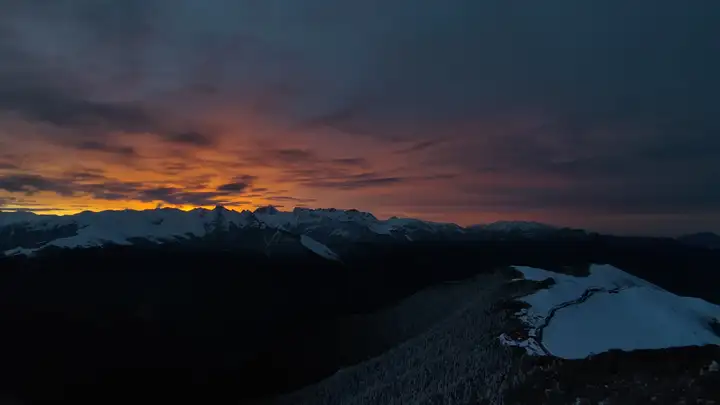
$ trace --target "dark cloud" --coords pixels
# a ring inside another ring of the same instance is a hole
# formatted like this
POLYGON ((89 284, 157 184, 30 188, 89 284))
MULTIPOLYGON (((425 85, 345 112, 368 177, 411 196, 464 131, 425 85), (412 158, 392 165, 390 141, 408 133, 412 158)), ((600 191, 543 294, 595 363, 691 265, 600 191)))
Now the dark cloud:
POLYGON ((316 199, 308 198, 299 198, 288 196, 269 196, 271 197, 266 197, 266 200, 276 202, 287 202, 306 203, 310 203, 318 201, 316 199))
POLYGON ((4 196, 0 198, 0 207, 5 210, 29 210, 33 211, 36 209, 40 211, 47 211, 54 209, 47 207, 47 204, 43 204, 36 201, 32 199, 15 197, 16 196, 4 196), (11 205, 16 206, 12 208, 8 208, 7 205, 11 205))
POLYGON ((311 149, 258 147, 257 149, 249 150, 241 153, 239 157, 241 161, 253 166, 259 166, 295 169, 314 169, 331 170, 339 168, 347 168, 348 166, 361 165, 364 163, 364 159, 349 158, 351 159, 335 158, 329 158, 321 156, 311 149))
POLYGON ((367 160, 363 158, 337 158, 331 160, 332 163, 336 163, 341 165, 354 166, 361 166, 359 167, 367 166, 368 164, 367 160))
POLYGON ((406 154, 426 150, 434 147, 439 144, 443 142, 442 140, 428 140, 426 141, 421 141, 416 143, 409 147, 395 151, 395 153, 402 154, 406 154))
POLYGON ((198 175, 186 177, 184 178, 183 183, 184 187, 189 190, 203 190, 208 188, 210 183, 217 176, 210 174, 205 174, 201 175, 198 175))
POLYGON ((455 177, 455 174, 434 174, 422 176, 412 175, 398 175, 394 173, 388 173, 372 171, 357 172, 343 168, 327 168, 321 166, 317 167, 308 167, 288 168, 284 170, 285 177, 281 178, 282 181, 293 182, 309 188, 323 188, 343 190, 355 190, 403 184, 410 185, 420 185, 428 181, 441 180, 447 180, 455 177))
POLYGON ((213 145, 214 143, 213 139, 209 137, 198 132, 194 132, 185 132, 174 134, 170 134, 165 137, 168 141, 176 143, 202 147, 208 147, 213 145))
POLYGON ((270 148, 260 148, 241 154, 241 159, 254 165, 273 167, 278 168, 281 174, 280 181, 293 183, 312 188, 335 188, 345 190, 349 190, 381 186, 407 180, 403 178, 375 173, 357 172, 370 164, 363 158, 326 158, 309 149, 289 148, 274 149, 270 148))
POLYGON ((206 206, 220 204, 225 204, 224 198, 228 196, 228 192, 187 192, 182 189, 169 187, 158 188, 143 190, 138 194, 137 199, 141 201, 152 202, 159 201, 174 205, 183 205, 206 206))
POLYGON ((76 148, 80 150, 95 151, 102 152, 119 155, 127 157, 135 156, 137 154, 134 148, 129 146, 120 146, 110 145, 106 143, 95 141, 85 141, 72 145, 76 148))
POLYGON ((186 205, 203 206, 232 203, 232 197, 241 195, 244 189, 237 187, 229 187, 238 183, 225 184, 214 191, 192 190, 188 192, 188 188, 166 187, 154 187, 150 184, 134 182, 105 181, 100 183, 78 186, 79 190, 100 199, 111 200, 121 200, 151 202, 160 202, 173 205, 186 205))
POLYGON ((352 190, 383 186, 400 183, 404 181, 404 179, 399 177, 375 177, 363 176, 366 178, 355 178, 351 177, 346 179, 330 180, 324 180, 310 181, 303 184, 309 187, 320 188, 331 188, 343 190, 352 190))
POLYGON ((278 162, 295 164, 296 163, 302 163, 310 161, 315 161, 319 159, 314 152, 306 149, 275 149, 275 150, 266 150, 266 156, 275 161, 278 162))
POLYGON ((67 210, 64 208, 50 207, 45 204, 39 203, 33 200, 25 198, 19 198, 11 196, 0 197, 0 212, 25 212, 40 213, 53 211, 54 212, 67 210), (12 204, 12 207, 7 206, 12 204))
MULTIPOLYGON (((457 198, 458 206, 472 206, 486 211, 512 213, 525 213, 529 211, 562 212, 566 215, 583 215, 589 218, 595 215, 608 215, 620 213, 627 215, 687 215, 688 209, 697 214, 708 214, 716 212, 716 208, 720 201, 720 194, 706 184, 697 182, 680 187, 661 187, 657 184, 636 183, 629 185, 619 181, 614 183, 577 185, 571 188, 533 186, 515 187, 499 186, 495 187, 489 186, 478 188, 467 187, 465 197, 457 198)), ((430 201, 428 206, 448 204, 448 201, 430 201)))
POLYGON ((198 166, 194 163, 169 161, 159 162, 159 168, 156 170, 160 173, 168 175, 175 175, 195 169, 198 166))
POLYGON ((253 182, 257 180, 257 176, 249 175, 241 175, 235 176, 232 180, 232 182, 221 185, 217 188, 217 192, 226 192, 231 193, 240 194, 248 190, 252 186, 253 182))
POLYGON ((16 165, 11 163, 5 162, 0 162, 0 170, 9 170, 16 169, 19 167, 16 165))
POLYGON ((0 41, 0 56, 5 62, 0 69, 0 112, 9 112, 16 113, 27 120, 48 123, 56 126, 74 129, 95 128, 106 128, 133 131, 155 128, 154 120, 139 106, 123 102, 111 102, 92 99, 83 88, 57 71, 44 71, 42 67, 47 66, 48 62, 31 54, 31 50, 17 50, 18 43, 9 41, 0 41))
MULTIPOLYGON (((4 207, 0 209, 0 212, 28 212, 39 213, 46 212, 67 211, 62 208, 46 207, 18 208, 10 208, 4 207)), ((2 201, 0 198, 0 206, 2 206, 1 201, 2 201)))
POLYGON ((83 168, 83 169, 72 171, 65 173, 63 177, 76 181, 101 180, 106 180, 105 171, 101 169, 97 169, 83 168))
POLYGON ((216 191, 229 192, 234 192, 239 193, 243 192, 249 188, 250 184, 242 182, 233 182, 235 183, 230 183, 224 184, 218 187, 216 191))
POLYGON ((235 200, 231 201, 224 201, 219 205, 221 205, 225 207, 243 207, 251 204, 251 202, 250 201, 238 200, 235 200))
MULTIPOLYGON (((375 100, 368 99, 366 95, 362 95, 363 99, 359 99, 343 100, 340 107, 334 106, 324 110, 317 114, 303 120, 301 125, 297 126, 300 130, 305 129, 325 128, 336 129, 349 134, 367 136, 371 136, 375 134, 376 129, 373 125, 366 122, 363 116, 370 108, 375 100)), ((386 133, 385 137, 393 138, 386 133)))
POLYGON ((51 123, 57 126, 71 128, 100 126, 133 131, 149 128, 151 120, 144 112, 136 107, 126 105, 80 100, 62 91, 47 88, 43 89, 21 88, 9 89, 7 84, 0 83, 0 110, 15 112, 19 113, 29 120, 51 123))
MULTIPOLYGON (((101 170, 86 169, 81 171, 69 172, 62 177, 53 178, 34 174, 17 174, 0 176, 0 190, 12 193, 21 193, 25 195, 33 195, 39 192, 51 192, 63 196, 76 196, 83 195, 102 200, 156 202, 174 205, 191 205, 202 206, 237 203, 235 197, 242 194, 257 177, 249 175, 237 176, 233 179, 236 183, 230 183, 220 187, 214 191, 204 191, 199 185, 195 190, 191 187, 158 187, 151 183, 122 181, 106 177, 101 170)), ((2 196, 4 203, 13 202, 26 207, 31 204, 11 196, 2 196)))
MULTIPOLYGON (((307 0, 293 2, 205 0, 200 8, 197 1, 129 0, 121 2, 8 0, 0 20, 0 110, 69 129, 86 137, 88 128, 156 133, 165 139, 191 145, 212 146, 204 135, 182 130, 205 126, 178 124, 157 111, 186 115, 224 105, 303 133, 328 128, 355 136, 407 141, 411 146, 397 151, 405 159, 421 159, 416 164, 479 178, 473 187, 486 193, 472 201, 479 209, 498 200, 521 210, 582 208, 585 212, 700 212, 718 210, 713 190, 720 189, 720 105, 716 99, 720 93, 719 2, 710 0, 679 2, 671 0, 579 2, 570 0, 526 1, 427 0, 365 1, 307 0), (490 174, 497 177, 491 186, 483 183, 490 174)), ((415 177, 383 172, 367 178, 353 178, 365 162, 319 155, 310 149, 278 147, 253 150, 232 168, 256 165, 281 168, 284 179, 308 186, 348 189, 426 181, 415 177)), ((458 183, 455 205, 464 205, 463 184, 458 183)), ((389 151, 398 145, 388 141, 389 151)))
POLYGON ((422 176, 405 175, 401 176, 394 173, 382 173, 363 170, 371 165, 365 158, 326 158, 309 149, 289 148, 274 149, 270 148, 259 148, 254 150, 243 153, 241 159, 254 165, 278 168, 281 174, 278 181, 296 184, 310 188, 335 188, 339 190, 356 190, 402 183, 416 183, 429 180, 450 179, 452 176, 446 174, 422 176))
POLYGON ((0 176, 0 190, 4 190, 11 193, 23 193, 27 195, 32 195, 36 193, 45 191, 57 193, 58 195, 67 196, 73 195, 73 191, 70 183, 64 180, 49 179, 42 176, 30 174, 13 174, 11 175, 4 175, 0 176))
POLYGON ((416 185, 435 180, 445 180, 455 177, 451 174, 446 174, 423 176, 386 176, 381 173, 371 172, 364 172, 366 173, 323 176, 314 174, 296 179, 301 185, 311 188, 326 188, 342 190, 355 190, 379 187, 384 187, 389 185, 412 184, 416 185))
POLYGON ((143 183, 139 182, 125 182, 108 179, 104 179, 100 182, 87 184, 79 184, 75 186, 75 189, 80 192, 90 195, 97 199, 122 201, 123 200, 136 200, 135 196, 140 193, 147 186, 143 183))

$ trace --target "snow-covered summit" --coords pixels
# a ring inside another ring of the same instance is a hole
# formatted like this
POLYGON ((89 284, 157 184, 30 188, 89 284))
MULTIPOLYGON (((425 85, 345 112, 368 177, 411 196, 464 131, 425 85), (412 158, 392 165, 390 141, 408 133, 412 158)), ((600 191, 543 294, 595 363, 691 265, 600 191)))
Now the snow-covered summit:
POLYGON ((322 217, 342 221, 377 221, 378 219, 371 213, 359 211, 355 209, 343 210, 332 208, 326 208, 314 209, 302 207, 297 207, 292 211, 295 216, 305 218, 318 218, 322 217))
POLYGON ((258 207, 254 212, 255 214, 262 215, 276 215, 280 213, 280 211, 275 207, 271 205, 267 206, 261 207, 258 207))
POLYGON ((86 211, 70 216, 44 216, 35 218, 31 221, 18 221, 10 223, 16 227, 23 226, 22 230, 29 235, 36 234, 47 243, 38 242, 34 248, 38 249, 52 246, 61 247, 84 247, 97 246, 109 243, 120 244, 132 244, 132 239, 141 238, 160 243, 181 238, 200 237, 217 229, 227 229, 231 224, 238 227, 250 226, 253 220, 249 212, 239 212, 223 209, 208 210, 204 209, 195 209, 188 212, 170 208, 140 211, 131 210, 94 212, 86 211))
POLYGON ((516 314, 528 329, 527 338, 523 340, 501 335, 501 341, 508 345, 524 347, 530 354, 555 356, 566 358, 582 358, 614 349, 626 350, 653 349, 711 344, 720 345, 720 336, 709 326, 720 319, 720 306, 708 302, 698 298, 681 297, 610 265, 593 265, 589 277, 579 277, 523 266, 515 266, 528 280, 541 281, 550 278, 554 279, 555 283, 520 300, 530 305, 516 314))
POLYGON ((26 212, 22 211, 16 212, 4 212, 0 211, 0 226, 9 225, 15 223, 28 222, 36 220, 42 218, 42 216, 31 212, 26 212))
POLYGON ((255 216, 261 221, 269 226, 300 233, 311 231, 315 234, 323 234, 319 237, 328 236, 340 236, 350 239, 354 239, 367 232, 374 235, 391 235, 395 234, 399 237, 405 234, 422 231, 436 234, 440 232, 463 232, 462 228, 455 224, 436 223, 417 219, 393 217, 387 220, 380 220, 372 214, 354 209, 345 210, 332 208, 321 208, 315 209, 300 207, 295 208, 291 211, 281 211, 273 206, 257 208, 254 212, 255 216))
POLYGON ((221 206, 210 209, 198 208, 188 211, 171 208, 161 208, 141 211, 133 210, 120 210, 95 212, 87 211, 68 216, 40 215, 25 212, 9 213, 0 213, 0 252, 25 252, 53 246, 60 247, 87 247, 108 244, 134 244, 138 240, 160 243, 204 237, 217 232, 227 232, 246 229, 276 229, 298 236, 304 235, 329 246, 358 241, 395 240, 405 243, 425 239, 449 239, 466 237, 479 229, 512 234, 515 229, 530 230, 548 230, 554 228, 547 225, 527 222, 505 222, 467 228, 451 223, 439 223, 410 218, 393 217, 386 220, 379 219, 372 214, 354 209, 345 209, 326 208, 314 209, 299 207, 289 211, 282 211, 273 206, 260 207, 252 211, 237 211, 221 206))

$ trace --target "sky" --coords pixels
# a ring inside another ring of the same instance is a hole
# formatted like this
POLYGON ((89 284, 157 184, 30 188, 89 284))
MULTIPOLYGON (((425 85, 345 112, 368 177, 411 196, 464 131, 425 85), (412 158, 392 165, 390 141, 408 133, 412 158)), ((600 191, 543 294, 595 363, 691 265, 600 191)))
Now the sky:
POLYGON ((221 204, 233 209, 250 209, 263 205, 352 208, 370 211, 381 217, 396 215, 467 224, 507 220, 531 220, 617 233, 672 234, 720 228, 720 4, 715 0, 586 0, 123 0, 0 0, 0 209, 69 214, 85 210, 210 207, 221 204))

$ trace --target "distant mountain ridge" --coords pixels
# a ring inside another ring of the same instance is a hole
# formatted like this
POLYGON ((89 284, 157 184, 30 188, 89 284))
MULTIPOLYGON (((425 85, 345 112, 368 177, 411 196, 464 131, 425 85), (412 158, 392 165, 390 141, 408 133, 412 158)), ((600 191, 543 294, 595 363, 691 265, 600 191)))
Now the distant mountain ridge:
POLYGON ((470 238, 536 237, 561 230, 553 226, 531 222, 503 222, 465 227, 450 223, 440 223, 408 218, 393 217, 382 221, 370 213, 355 210, 295 208, 291 211, 281 211, 272 206, 258 208, 254 211, 236 211, 218 206, 211 210, 199 208, 188 211, 166 208, 138 211, 133 210, 88 212, 65 216, 41 215, 24 212, 12 213, 0 212, 0 251, 6 255, 31 254, 46 248, 75 248, 101 246, 109 244, 128 245, 139 243, 151 243, 186 242, 221 235, 237 237, 243 234, 257 243, 262 238, 266 249, 280 240, 292 239, 307 249, 328 259, 336 259, 340 256, 334 252, 351 242, 410 242, 420 240, 460 240, 470 238))
POLYGON ((698 247, 713 249, 720 249, 720 235, 710 232, 701 232, 692 234, 684 235, 678 238, 679 241, 685 244, 693 246, 698 247))

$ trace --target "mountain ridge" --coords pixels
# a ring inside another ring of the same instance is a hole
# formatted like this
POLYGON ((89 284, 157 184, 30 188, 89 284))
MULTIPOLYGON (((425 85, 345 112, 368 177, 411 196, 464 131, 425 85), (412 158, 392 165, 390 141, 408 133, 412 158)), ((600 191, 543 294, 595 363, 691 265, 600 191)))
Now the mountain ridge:
POLYGON ((691 246, 702 247, 712 249, 720 249, 720 235, 712 232, 697 232, 699 233, 688 234, 678 237, 678 240, 686 244, 691 246))
POLYGON ((340 217, 344 215, 348 220, 362 218, 367 220, 384 222, 403 221, 414 221, 432 224, 438 224, 451 225, 466 229, 477 229, 489 227, 500 229, 504 227, 510 227, 514 225, 525 228, 535 228, 556 229, 569 228, 539 222, 522 220, 514 221, 497 221, 463 226, 450 222, 432 221, 409 217, 392 216, 384 220, 379 219, 372 213, 355 209, 320 208, 295 207, 290 211, 283 211, 272 205, 258 207, 254 210, 234 210, 218 204, 213 209, 199 208, 194 208, 190 210, 183 210, 176 208, 165 207, 140 210, 132 209, 115 209, 95 211, 86 210, 78 213, 65 215, 36 213, 29 211, 0 211, 0 226, 6 225, 18 222, 31 221, 53 218, 67 218, 112 212, 121 213, 166 212, 191 213, 196 212, 210 212, 251 213, 257 215, 281 215, 314 216, 318 214, 324 214, 329 217, 340 217))
POLYGON ((171 208, 161 208, 145 210, 129 210, 85 211, 72 215, 42 215, 24 212, 0 212, 0 251, 7 255, 30 254, 51 246, 62 248, 77 248, 115 244, 133 244, 135 240, 145 240, 152 243, 161 243, 185 241, 195 238, 203 238, 221 233, 236 233, 251 230, 269 232, 280 230, 297 236, 303 246, 314 246, 314 253, 323 252, 326 258, 339 256, 333 251, 332 244, 341 249, 346 243, 362 241, 395 241, 408 242, 431 239, 460 239, 470 234, 477 235, 501 234, 528 237, 565 229, 543 224, 524 222, 503 222, 465 227, 456 224, 427 221, 418 219, 393 217, 383 220, 379 219, 371 213, 352 209, 319 208, 315 209, 297 207, 291 211, 281 211, 273 206, 260 207, 252 211, 247 210, 237 211, 221 206, 217 206, 213 209, 198 208, 187 211, 171 208))

